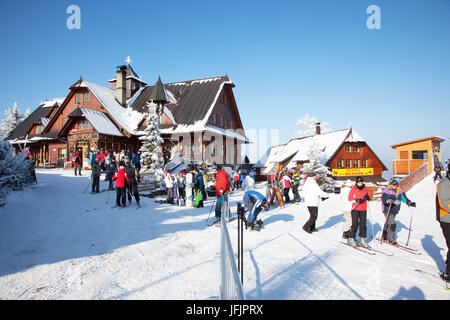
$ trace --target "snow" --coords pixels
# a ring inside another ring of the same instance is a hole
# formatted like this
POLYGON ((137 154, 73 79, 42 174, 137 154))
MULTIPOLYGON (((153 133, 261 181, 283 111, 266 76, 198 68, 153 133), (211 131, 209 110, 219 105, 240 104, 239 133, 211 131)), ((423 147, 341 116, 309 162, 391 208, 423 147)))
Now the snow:
MULTIPOLYGON (((6 206, 0 208, 0 299, 88 299, 210 299, 219 296, 220 248, 219 240, 220 228, 205 226, 215 198, 208 198, 200 209, 155 204, 153 199, 142 197, 143 208, 136 210, 135 204, 123 209, 111 209, 115 201, 115 193, 106 191, 92 196, 88 187, 90 171, 82 171, 83 176, 73 176, 73 170, 53 169, 37 169, 38 184, 24 190, 9 193, 6 206)), ((435 186, 430 175, 408 192, 408 197, 416 202, 410 246, 420 249, 423 255, 413 255, 386 245, 377 246, 372 239, 372 228, 379 235, 384 219, 378 202, 371 203, 368 218, 368 240, 373 247, 395 254, 390 257, 378 254, 374 256, 365 255, 338 242, 342 234, 343 204, 340 195, 330 194, 330 199, 320 203, 317 225, 319 232, 312 234, 305 233, 301 228, 308 218, 307 208, 302 204, 289 204, 284 208, 275 208, 258 215, 264 222, 261 232, 244 230, 244 291, 247 299, 283 300, 288 299, 330 299, 334 300, 387 299, 418 299, 449 300, 450 293, 444 290, 444 282, 429 275, 416 272, 415 268, 434 274, 445 267, 444 261, 447 248, 434 212, 435 186)), ((411 209, 403 206, 397 217, 397 234, 399 243, 404 244, 407 240, 411 209)), ((235 213, 236 201, 242 201, 242 190, 230 194, 231 208, 235 213)), ((237 221, 228 224, 233 246, 237 243, 237 221)), ((258 183, 256 188, 265 193, 265 185, 258 183)), ((101 190, 108 186, 101 177, 101 190)))
POLYGON ((79 107, 85 117, 100 134, 110 135, 123 137, 124 136, 110 120, 105 113, 93 110, 79 107))

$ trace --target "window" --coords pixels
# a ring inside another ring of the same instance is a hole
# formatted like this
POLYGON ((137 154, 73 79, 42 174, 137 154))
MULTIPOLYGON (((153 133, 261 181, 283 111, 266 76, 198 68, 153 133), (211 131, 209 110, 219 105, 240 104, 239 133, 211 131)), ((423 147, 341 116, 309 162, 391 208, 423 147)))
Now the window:
POLYGON ((359 168, 359 160, 353 160, 353 167, 355 168, 359 168))
POLYGON ((363 168, 367 167, 367 160, 362 160, 362 167, 365 167, 363 168))
POLYGON ((89 129, 90 128, 90 124, 89 121, 84 121, 84 127, 85 129, 89 129))
POLYGON ((345 147, 345 152, 351 152, 350 147, 350 145, 346 144, 345 147))
POLYGON ((36 125, 35 133, 38 134, 42 133, 43 129, 43 126, 42 125, 38 125, 37 127, 36 125))
POLYGON ((63 127, 65 125, 68 120, 69 119, 62 119, 62 121, 63 127))
POLYGON ((78 122, 77 124, 77 128, 80 129, 82 128, 82 122, 78 122))
POLYGON ((129 89, 130 89, 130 82, 127 82, 126 84, 126 88, 129 89))
POLYGON ((93 133, 91 134, 92 138, 98 138, 98 134, 97 133, 93 133))
POLYGON ((135 90, 136 86, 134 82, 132 84, 132 90, 135 90))
POLYGON ((355 145, 353 147, 353 152, 359 152, 359 146, 355 145))
POLYGON ((116 87, 116 84, 113 84, 112 86, 112 90, 113 88, 115 91, 116 87))
POLYGON ((89 101, 90 97, 89 93, 85 93, 84 96, 84 101, 89 101))
POLYGON ((337 160, 337 167, 339 168, 343 168, 344 167, 343 164, 343 160, 337 160))
POLYGON ((350 168, 351 166, 351 160, 345 160, 346 166, 346 168, 350 168))
POLYGON ((81 103, 82 95, 83 94, 76 94, 76 103, 79 104, 81 103))

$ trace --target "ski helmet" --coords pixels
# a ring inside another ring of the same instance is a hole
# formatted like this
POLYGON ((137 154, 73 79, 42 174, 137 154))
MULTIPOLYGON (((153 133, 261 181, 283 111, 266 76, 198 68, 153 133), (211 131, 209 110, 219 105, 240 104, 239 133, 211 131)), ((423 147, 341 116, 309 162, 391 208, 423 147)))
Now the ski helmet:
POLYGON ((392 185, 398 185, 398 181, 394 178, 392 178, 389 180, 389 184, 392 185))

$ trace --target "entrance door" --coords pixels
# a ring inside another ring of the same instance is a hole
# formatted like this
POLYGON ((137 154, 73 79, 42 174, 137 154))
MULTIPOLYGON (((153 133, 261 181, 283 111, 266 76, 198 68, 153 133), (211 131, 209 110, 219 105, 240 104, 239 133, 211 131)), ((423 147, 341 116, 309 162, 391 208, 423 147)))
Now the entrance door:
POLYGON ((88 167, 89 163, 89 141, 87 140, 78 140, 77 143, 76 148, 81 151, 82 162, 82 166, 84 167, 88 167))

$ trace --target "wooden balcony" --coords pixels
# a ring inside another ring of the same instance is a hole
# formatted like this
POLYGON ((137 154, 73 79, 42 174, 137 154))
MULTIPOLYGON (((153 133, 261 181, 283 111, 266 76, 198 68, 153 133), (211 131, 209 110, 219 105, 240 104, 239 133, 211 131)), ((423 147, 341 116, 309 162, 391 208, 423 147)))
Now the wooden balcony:
POLYGON ((393 174, 396 175, 408 175, 426 163, 427 163, 427 160, 406 159, 402 159, 400 160, 393 160, 393 174))

